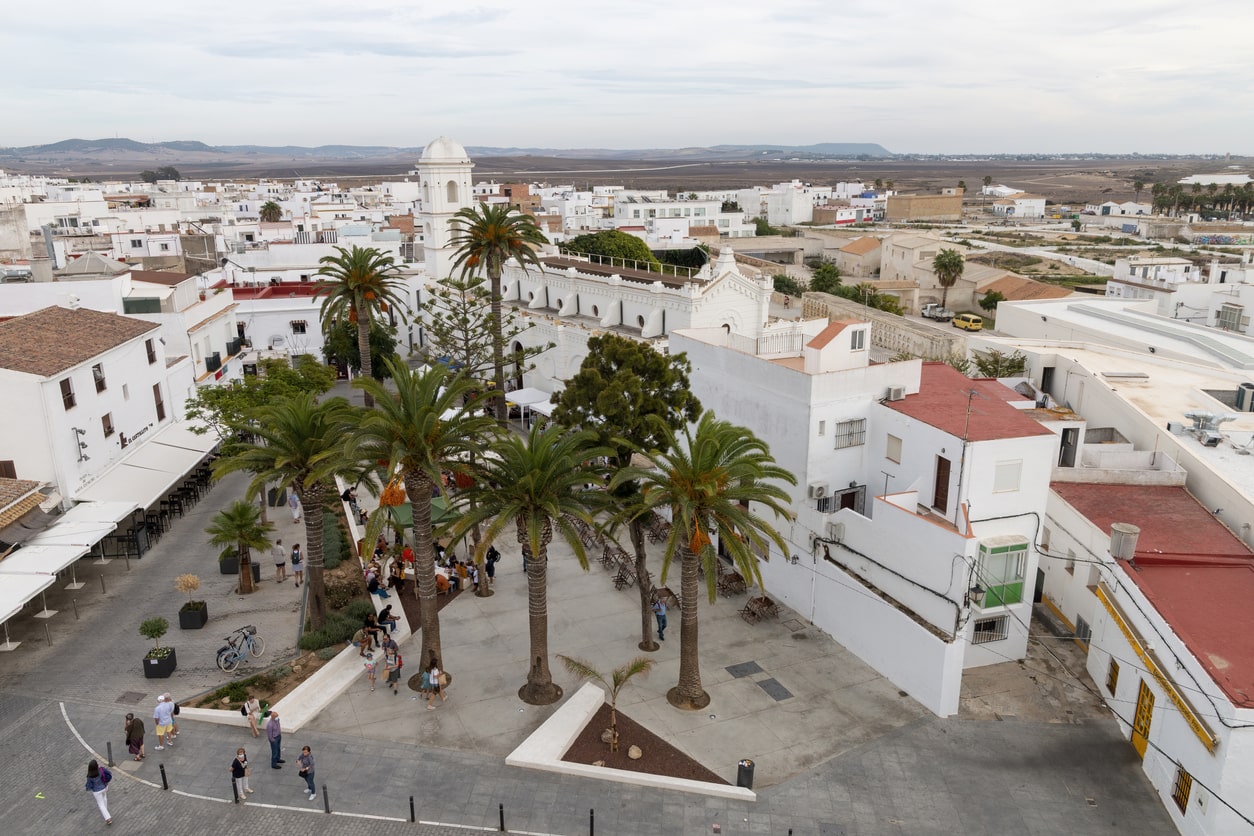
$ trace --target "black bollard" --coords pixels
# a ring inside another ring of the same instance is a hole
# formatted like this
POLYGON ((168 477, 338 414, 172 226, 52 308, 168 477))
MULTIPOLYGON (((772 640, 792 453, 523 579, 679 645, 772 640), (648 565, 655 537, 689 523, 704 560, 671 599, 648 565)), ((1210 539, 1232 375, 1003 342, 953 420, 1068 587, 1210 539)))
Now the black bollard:
POLYGON ((409 798, 410 815, 410 819, 411 823, 416 823, 415 805, 414 798, 412 795, 409 798))
POLYGON ((102 594, 107 594, 106 589, 105 580, 102 572, 98 577, 99 577, 102 589, 102 594))
POLYGON ((331 810, 329 802, 329 798, 327 794, 327 788, 325 782, 322 786, 322 790, 324 805, 324 809, 325 813, 330 814, 331 810))
POLYGON ((503 803, 498 803, 499 813, 499 832, 505 832, 505 821, 503 807, 503 803))
POLYGON ((233 775, 230 779, 234 801, 235 804, 239 804, 241 799, 240 798, 239 789, 236 781, 233 775))
POLYGON ((590 809, 589 814, 589 836, 594 836, 595 830, 595 813, 594 809, 590 809))
POLYGON ((72 598, 72 603, 76 621, 79 620, 79 615, 77 607, 77 598, 72 598))
POLYGON ((749 759, 743 759, 738 762, 737 782, 735 786, 750 789, 752 790, 754 774, 754 762, 749 759))
POLYGON ((162 786, 163 790, 168 790, 169 788, 165 767, 163 763, 159 765, 162 782, 162 786))
POLYGON ((107 741, 106 745, 107 749, 107 765, 110 767, 114 767, 115 763, 113 758, 111 741, 107 741))

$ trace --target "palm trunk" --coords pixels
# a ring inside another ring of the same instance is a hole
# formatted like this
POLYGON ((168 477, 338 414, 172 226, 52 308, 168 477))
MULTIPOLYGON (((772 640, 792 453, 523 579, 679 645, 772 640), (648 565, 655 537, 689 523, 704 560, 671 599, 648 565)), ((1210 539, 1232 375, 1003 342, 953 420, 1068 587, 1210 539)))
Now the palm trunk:
POLYGON ((504 358, 504 345, 501 290, 501 268, 489 266, 488 272, 490 281, 493 355, 495 391, 494 409, 497 421, 504 427, 508 418, 508 412, 505 395, 504 358))
POLYGON ((411 503, 415 557, 414 574, 415 587, 419 605, 422 646, 420 658, 424 664, 433 657, 443 660, 440 633, 435 575, 435 560, 432 536, 431 507, 432 481, 422 472, 412 473, 407 471, 404 476, 406 490, 411 503))
POLYGON ((680 709, 696 710, 704 708, 710 703, 710 697, 702 688, 699 666, 697 603, 699 587, 698 576, 698 558, 685 546, 680 547, 681 568, 681 633, 679 678, 678 685, 668 691, 667 698, 672 705, 680 709))
POLYGON ((629 533, 635 555, 635 569, 641 604, 641 639, 638 645, 640 650, 652 652, 658 650, 660 645, 653 639, 653 625, 651 591, 651 584, 647 569, 647 557, 643 517, 631 520, 629 527, 629 533))
MULTIPOLYGON (((357 311, 357 341, 361 361, 360 366, 361 374, 367 379, 373 379, 373 366, 369 340, 371 324, 371 310, 366 304, 360 304, 357 311)), ((374 407, 374 401, 370 393, 363 391, 364 405, 368 409, 374 407)))
POLYGON ((239 549, 239 565, 238 586, 239 594, 246 594, 254 592, 255 590, 251 568, 250 552, 247 546, 240 544, 239 549))
POLYGON ((293 485, 304 510, 306 578, 308 589, 308 614, 312 631, 321 629, 327 621, 327 607, 324 572, 323 515, 325 488, 320 484, 311 484, 301 489, 293 485))
POLYGON ((517 536, 522 548, 527 567, 530 649, 530 662, 527 681, 518 692, 520 700, 532 705, 549 705, 561 699, 564 691, 552 681, 548 660, 547 614, 547 545, 551 542, 552 534, 551 525, 546 521, 540 540, 540 553, 535 555, 529 554, 528 533, 524 522, 519 519, 517 536))

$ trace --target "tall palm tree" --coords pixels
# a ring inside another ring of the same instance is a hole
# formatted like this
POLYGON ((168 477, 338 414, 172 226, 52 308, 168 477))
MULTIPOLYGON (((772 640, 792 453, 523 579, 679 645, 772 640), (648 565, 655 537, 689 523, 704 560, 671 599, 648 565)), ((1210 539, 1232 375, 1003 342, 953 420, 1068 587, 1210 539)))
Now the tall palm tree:
POLYGON ((254 503, 242 500, 237 500, 214 515, 205 531, 209 536, 209 544, 224 550, 234 547, 239 557, 239 595, 254 592, 253 577, 251 567, 251 551, 267 549, 271 544, 269 536, 274 530, 274 526, 261 519, 261 509, 254 503))
POLYGON ((532 217, 504 204, 480 204, 460 210, 453 219, 453 245, 457 247, 454 268, 460 268, 462 279, 485 272, 489 280, 495 388, 495 410, 497 420, 504 425, 507 418, 505 394, 503 321, 501 280, 504 264, 512 258, 525 270, 529 264, 540 267, 536 248, 548 242, 532 217))
POLYGON ((324 578, 322 513, 326 500, 334 494, 334 479, 338 476, 358 482, 364 474, 363 468, 345 455, 345 443, 350 427, 355 423, 356 411, 341 397, 319 402, 312 393, 305 393, 256 410, 255 440, 235 446, 231 455, 220 458, 214 468, 215 478, 240 470, 254 474, 247 490, 250 496, 256 496, 270 483, 295 491, 304 509, 304 518, 309 610, 312 630, 325 625, 327 609, 324 578))
POLYGON ((1138 179, 1133 181, 1134 197, 1135 201, 1139 203, 1139 195, 1144 189, 1145 185, 1144 181, 1138 179))
POLYGON ((555 533, 568 544, 585 571, 589 564, 575 521, 592 524, 592 508, 600 506, 603 492, 586 490, 586 485, 601 481, 604 470, 594 459, 612 452, 605 448, 592 447, 593 435, 588 431, 571 432, 552 422, 542 429, 537 422, 526 437, 511 433, 493 448, 494 456, 482 461, 475 485, 458 495, 468 503, 453 532, 454 539, 463 535, 476 523, 487 523, 478 551, 484 552, 512 521, 526 562, 530 641, 528 681, 518 691, 520 699, 532 705, 549 705, 562 697, 562 689, 553 682, 548 662, 547 605, 547 549, 555 533))
POLYGON ((282 220, 282 208, 276 201, 268 200, 260 207, 259 214, 261 222, 274 223, 282 220))
POLYGON ((676 707, 695 710, 705 707, 711 701, 701 684, 698 641, 698 564, 703 565, 710 603, 715 600, 717 570, 714 534, 742 576, 761 587, 762 582, 755 551, 765 552, 772 542, 785 555, 789 547, 770 523, 751 510, 751 503, 759 503, 779 517, 787 517, 790 498, 783 486, 795 484, 795 476, 774 462, 767 445, 745 428, 720 420, 707 410, 693 429, 684 428, 682 443, 672 445, 667 452, 652 454, 653 468, 630 468, 618 473, 611 485, 625 479, 640 479, 646 502, 654 508, 669 508, 672 528, 666 543, 662 576, 663 581, 676 558, 681 570, 681 638, 679 682, 667 695, 668 701, 676 707))
MULTIPOLYGON (((320 319, 324 333, 336 320, 346 319, 356 324, 362 376, 369 379, 374 371, 369 339, 372 321, 376 314, 386 313, 390 307, 404 308, 402 283, 398 277, 400 270, 391 256, 372 248, 364 248, 354 245, 351 250, 336 246, 337 255, 321 257, 318 275, 324 277, 316 284, 315 297, 326 296, 320 309, 320 319)), ((365 407, 374 406, 370 394, 365 394, 365 407)))
POLYGON ((415 371, 397 356, 386 361, 392 380, 391 387, 371 378, 361 377, 353 384, 374 396, 375 408, 369 411, 354 430, 352 457, 364 461, 388 461, 389 473, 398 468, 411 504, 415 561, 415 593, 420 603, 423 661, 434 656, 443 659, 436 599, 435 561, 432 526, 432 496, 443 470, 456 468, 474 452, 483 448, 496 427, 494 420, 478 413, 476 401, 467 398, 474 382, 463 376, 450 376, 443 364, 415 371))
POLYGON ((954 286, 964 271, 964 260, 962 254, 956 250, 950 249, 942 249, 934 259, 932 266, 937 279, 943 290, 942 301, 942 307, 947 307, 947 294, 949 289, 954 286))

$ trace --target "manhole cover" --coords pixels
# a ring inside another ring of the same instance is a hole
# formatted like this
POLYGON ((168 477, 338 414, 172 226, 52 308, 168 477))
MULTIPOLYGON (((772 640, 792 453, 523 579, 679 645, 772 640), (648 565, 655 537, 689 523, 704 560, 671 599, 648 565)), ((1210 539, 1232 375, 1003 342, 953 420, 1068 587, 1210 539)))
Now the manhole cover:
POLYGON ((115 702, 119 704, 136 705, 145 698, 146 694, 142 692, 127 691, 122 693, 115 702))
POLYGON ((727 672, 736 678, 741 678, 764 672, 760 665, 755 660, 726 667, 727 672))
POLYGON ((791 632, 796 632, 804 630, 805 626, 799 619, 793 618, 794 619, 789 619, 783 622, 784 627, 791 632))
POLYGON ((793 697, 792 693, 776 680, 772 678, 756 682, 757 685, 776 701, 782 701, 793 697))

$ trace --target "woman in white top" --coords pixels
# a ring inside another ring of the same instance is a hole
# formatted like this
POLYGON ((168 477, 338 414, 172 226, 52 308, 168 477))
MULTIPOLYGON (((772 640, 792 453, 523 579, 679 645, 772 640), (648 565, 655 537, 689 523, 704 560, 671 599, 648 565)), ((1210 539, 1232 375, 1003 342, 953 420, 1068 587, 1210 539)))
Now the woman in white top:
POLYGON ((256 738, 260 736, 259 726, 258 725, 261 714, 261 709, 259 701, 255 697, 251 696, 245 701, 245 708, 247 712, 248 723, 253 737, 256 738))

